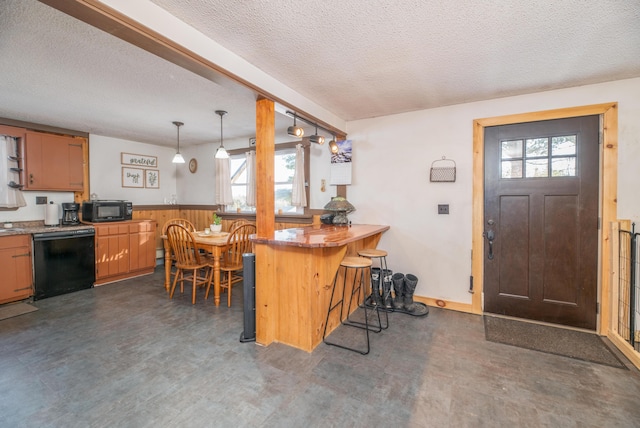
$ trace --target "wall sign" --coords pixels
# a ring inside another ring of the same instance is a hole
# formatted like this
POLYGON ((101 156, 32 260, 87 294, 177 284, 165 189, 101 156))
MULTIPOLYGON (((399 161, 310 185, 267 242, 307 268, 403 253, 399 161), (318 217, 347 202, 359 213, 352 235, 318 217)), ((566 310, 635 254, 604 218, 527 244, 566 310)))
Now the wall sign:
POLYGON ((142 188, 145 184, 144 180, 145 180, 144 169, 134 168, 122 167, 122 187, 142 188))
POLYGON ((145 187, 148 188, 153 188, 158 189, 159 187, 159 170, 153 169, 148 169, 146 170, 145 171, 145 187))
POLYGON ((151 156, 135 154, 121 152, 121 164, 142 167, 157 167, 157 156, 151 156))

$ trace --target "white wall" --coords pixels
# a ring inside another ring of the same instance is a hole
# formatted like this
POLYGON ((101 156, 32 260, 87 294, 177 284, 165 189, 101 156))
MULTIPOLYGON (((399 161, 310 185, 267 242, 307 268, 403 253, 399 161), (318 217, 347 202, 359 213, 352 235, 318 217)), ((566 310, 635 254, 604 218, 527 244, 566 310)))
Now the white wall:
POLYGON ((24 191, 23 195, 28 206, 17 209, 14 211, 0 211, 0 223, 24 221, 33 221, 44 220, 45 216, 44 211, 44 205, 35 205, 35 196, 46 196, 48 203, 52 201, 59 206, 59 218, 62 214, 60 206, 61 203, 74 202, 74 196, 72 192, 56 192, 34 191, 24 191))
POLYGON ((391 229, 383 235, 379 247, 387 250, 389 266, 395 272, 414 273, 419 279, 416 295, 470 304, 472 296, 468 292, 471 269, 472 177, 472 123, 474 119, 609 102, 619 102, 619 152, 618 217, 640 222, 640 199, 637 195, 640 179, 640 78, 446 107, 349 122, 348 127, 349 138, 353 140, 353 183, 347 190, 348 199, 358 210, 349 216, 353 222, 390 225, 391 229), (430 183, 429 176, 430 164, 443 156, 456 161, 457 178, 455 183, 430 183), (437 204, 450 204, 450 215, 437 215, 437 204))
POLYGON ((176 177, 176 166, 171 162, 175 152, 175 148, 165 147, 91 134, 89 140, 90 166, 90 193, 96 193, 99 199, 114 199, 131 201, 135 205, 153 205, 162 204, 174 194, 177 194, 176 177), (136 188, 122 188, 122 176, 121 152, 158 157, 159 181, 160 189, 136 188))

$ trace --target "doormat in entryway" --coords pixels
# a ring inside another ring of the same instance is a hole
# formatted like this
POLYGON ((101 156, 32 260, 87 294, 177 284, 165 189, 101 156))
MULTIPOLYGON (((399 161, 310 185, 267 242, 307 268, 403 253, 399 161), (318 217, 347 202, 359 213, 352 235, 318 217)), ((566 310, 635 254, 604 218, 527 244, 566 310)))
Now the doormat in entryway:
POLYGON ((491 316, 484 316, 485 334, 485 340, 572 358, 625 369, 626 367, 601 338, 595 334, 579 331, 491 316))
POLYGON ((0 320, 11 318, 38 310, 38 308, 29 304, 22 302, 17 303, 12 303, 0 305, 0 320))

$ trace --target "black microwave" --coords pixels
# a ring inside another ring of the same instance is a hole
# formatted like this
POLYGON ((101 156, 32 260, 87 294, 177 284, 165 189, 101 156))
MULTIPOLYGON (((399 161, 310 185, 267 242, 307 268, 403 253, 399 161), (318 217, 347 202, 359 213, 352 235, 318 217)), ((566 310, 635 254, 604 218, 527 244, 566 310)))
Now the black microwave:
POLYGON ((86 222, 109 222, 131 220, 133 210, 131 202, 119 200, 97 200, 93 201, 85 201, 82 205, 82 220, 86 222))

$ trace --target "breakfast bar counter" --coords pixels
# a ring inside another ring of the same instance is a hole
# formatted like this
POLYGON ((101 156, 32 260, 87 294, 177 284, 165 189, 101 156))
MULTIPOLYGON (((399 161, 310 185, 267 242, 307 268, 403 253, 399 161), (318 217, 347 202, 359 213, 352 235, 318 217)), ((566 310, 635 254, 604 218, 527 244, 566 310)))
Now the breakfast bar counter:
MULTIPOLYGON (((322 336, 331 294, 332 283, 341 261, 346 256, 356 256, 359 250, 367 248, 376 248, 381 236, 390 227, 382 225, 354 225, 348 226, 315 225, 276 231, 273 238, 254 238, 256 260, 260 260, 256 267, 256 339, 259 344, 268 345, 274 342, 283 343, 310 352, 322 341, 322 336)), ((329 318, 328 333, 340 324, 339 317, 329 318)))

